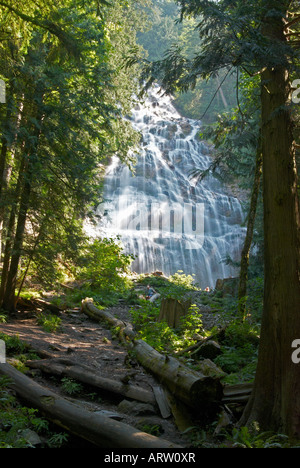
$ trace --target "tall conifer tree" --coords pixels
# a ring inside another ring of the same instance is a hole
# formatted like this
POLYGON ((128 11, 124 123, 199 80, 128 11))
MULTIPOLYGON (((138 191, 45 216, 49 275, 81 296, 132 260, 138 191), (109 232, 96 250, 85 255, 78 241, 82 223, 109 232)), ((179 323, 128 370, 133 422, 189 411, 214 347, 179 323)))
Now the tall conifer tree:
POLYGON ((145 70, 145 76, 150 76, 148 86, 157 78, 168 92, 177 89, 186 90, 194 86, 198 78, 212 76, 222 69, 240 68, 250 75, 261 75, 261 131, 263 170, 264 230, 265 257, 264 262, 265 277, 263 318, 257 371, 252 396, 241 421, 244 425, 256 420, 261 428, 284 432, 292 437, 300 437, 300 367, 291 360, 293 340, 300 339, 299 307, 300 301, 300 233, 299 204, 297 189, 297 175, 293 121, 293 107, 291 101, 291 74, 299 69, 299 32, 300 14, 298 2, 285 0, 270 0, 247 2, 240 0, 221 0, 217 2, 209 0, 178 0, 181 10, 181 20, 188 14, 197 18, 197 27, 203 47, 192 60, 182 55, 179 49, 173 48, 164 61, 150 64, 145 70))

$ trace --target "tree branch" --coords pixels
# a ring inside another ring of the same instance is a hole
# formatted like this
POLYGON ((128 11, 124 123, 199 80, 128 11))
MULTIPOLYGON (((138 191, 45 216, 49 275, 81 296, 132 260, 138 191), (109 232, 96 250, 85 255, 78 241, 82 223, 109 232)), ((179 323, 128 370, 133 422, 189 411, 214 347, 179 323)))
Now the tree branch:
POLYGON ((64 45, 68 51, 72 53, 72 56, 79 57, 80 53, 80 49, 74 38, 63 30, 60 26, 47 19, 43 19, 41 20, 23 13, 19 10, 12 6, 8 4, 4 1, 0 0, 0 6, 6 8, 24 21, 32 24, 43 29, 48 31, 57 37, 64 45))

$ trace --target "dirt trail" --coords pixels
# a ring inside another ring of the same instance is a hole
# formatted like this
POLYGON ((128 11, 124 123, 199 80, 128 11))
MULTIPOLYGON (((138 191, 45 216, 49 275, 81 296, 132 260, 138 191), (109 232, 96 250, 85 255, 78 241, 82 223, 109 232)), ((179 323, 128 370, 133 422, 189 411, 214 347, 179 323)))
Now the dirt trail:
MULTIPOLYGON (((57 333, 48 333, 39 325, 33 313, 18 313, 18 317, 11 319, 6 323, 0 325, 0 331, 8 335, 16 335, 35 349, 49 353, 55 358, 66 358, 78 363, 88 366, 104 377, 132 384, 151 391, 153 385, 157 385, 157 381, 150 375, 135 361, 129 357, 126 350, 112 334, 108 327, 93 321, 77 309, 68 310, 60 312, 61 324, 61 331, 57 333)), ((101 399, 92 399, 85 395, 71 397, 63 393, 58 379, 54 379, 36 370, 28 373, 39 383, 71 400, 79 403, 92 411, 108 411, 114 413, 114 418, 143 430, 150 427, 155 428, 159 431, 159 435, 178 444, 187 445, 187 441, 182 436, 176 426, 172 417, 165 419, 161 417, 157 408, 142 407, 132 404, 127 408, 124 402, 124 397, 106 396, 98 392, 101 399)), ((111 314, 125 321, 130 321, 129 306, 122 305, 108 309, 111 314)), ((90 391, 95 394, 95 389, 90 391)))

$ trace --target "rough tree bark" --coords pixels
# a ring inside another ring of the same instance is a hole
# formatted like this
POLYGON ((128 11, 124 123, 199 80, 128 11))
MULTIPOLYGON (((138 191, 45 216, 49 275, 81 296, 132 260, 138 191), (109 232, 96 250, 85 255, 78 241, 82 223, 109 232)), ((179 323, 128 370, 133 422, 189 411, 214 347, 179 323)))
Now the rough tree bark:
POLYGON ((2 306, 7 312, 15 312, 15 293, 18 269, 22 249, 25 230, 25 227, 29 205, 29 201, 31 192, 31 183, 33 175, 33 171, 31 167, 27 172, 26 178, 22 192, 19 211, 16 231, 12 251, 10 262, 10 268, 8 272, 2 306))
MULTIPOLYGON (((289 105, 291 89, 287 67, 278 65, 264 69, 261 78, 263 181, 265 253, 265 272, 264 305, 258 361, 253 393, 239 424, 249 424, 253 421, 257 421, 262 429, 281 431, 291 437, 300 438, 300 365, 294 364, 291 358, 293 340, 300 339, 299 305, 300 301, 300 235, 299 202, 297 192, 297 175, 295 159, 295 147, 293 137, 293 124, 289 105)), ((272 15, 266 15, 262 32, 269 40, 285 42, 283 19, 272 15)), ((282 7, 282 17, 286 16, 288 2, 282 1, 275 4, 282 7)), ((266 6, 266 11, 271 11, 274 6, 270 0, 266 6)))
POLYGON ((166 321, 170 328, 176 328, 180 326, 180 322, 182 317, 186 315, 191 305, 191 301, 190 299, 185 302, 181 302, 173 298, 166 298, 162 299, 159 317, 158 316, 158 321, 166 321))
MULTIPOLYGON (((30 200, 36 160, 37 159, 38 145, 43 118, 43 111, 40 107, 31 111, 32 115, 35 116, 37 124, 31 124, 29 130, 31 133, 31 139, 26 142, 24 149, 21 165, 23 165, 24 173, 22 179, 23 185, 21 189, 20 203, 17 215, 17 224, 12 247, 10 260, 9 271, 5 273, 7 276, 3 293, 2 308, 9 312, 14 312, 16 308, 16 302, 15 293, 17 282, 18 269, 23 245, 26 223, 30 200)), ((36 91, 36 101, 39 96, 42 103, 44 91, 40 89, 36 91)), ((26 115, 25 122, 29 118, 26 115)), ((12 206, 12 210, 16 209, 12 206)))
POLYGON ((213 413, 221 401, 223 394, 223 388, 218 377, 209 377, 204 375, 200 372, 195 372, 181 364, 178 360, 170 356, 160 354, 150 346, 142 340, 136 340, 134 343, 134 350, 138 361, 147 370, 156 376, 162 384, 166 386, 173 395, 189 407, 202 411, 211 409, 213 413))
POLYGON ((18 178, 16 187, 14 201, 12 204, 9 216, 7 228, 7 232, 5 245, 4 252, 3 264, 1 277, 0 294, 0 307, 2 307, 4 296, 6 289, 7 279, 9 271, 14 236, 16 219, 17 207, 19 199, 22 184, 23 180, 24 166, 24 159, 22 159, 21 164, 19 170, 18 178))

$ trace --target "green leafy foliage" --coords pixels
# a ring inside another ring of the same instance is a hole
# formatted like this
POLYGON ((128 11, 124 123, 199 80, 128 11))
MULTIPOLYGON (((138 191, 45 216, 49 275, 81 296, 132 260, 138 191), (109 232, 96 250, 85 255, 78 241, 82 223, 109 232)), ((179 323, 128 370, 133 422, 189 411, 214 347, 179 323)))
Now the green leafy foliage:
POLYGON ((83 388, 81 384, 77 382, 73 379, 67 378, 66 377, 61 379, 61 387, 64 392, 69 395, 74 395, 78 394, 83 391, 82 390, 83 388))
POLYGON ((48 444, 49 448, 61 448, 69 439, 69 435, 65 433, 54 433, 48 440, 48 444))
POLYGON ((44 330, 50 333, 56 333, 60 331, 61 327, 61 322, 62 322, 61 318, 57 316, 50 313, 39 313, 37 319, 37 323, 42 326, 44 330))
POLYGON ((0 431, 0 448, 29 448, 31 445, 22 434, 28 428, 40 433, 48 429, 48 424, 46 420, 37 415, 37 410, 20 406, 17 402, 12 394, 8 392, 7 387, 9 380, 4 377, 0 377, 0 410, 1 414, 0 431))
POLYGON ((287 436, 283 434, 279 434, 269 431, 260 431, 258 425, 254 422, 250 428, 249 427, 233 428, 232 435, 229 435, 229 441, 231 439, 233 448, 290 448, 290 442, 287 436))
POLYGON ((15 29, 10 44, 1 42, 0 61, 7 86, 7 103, 0 108, 0 129, 2 148, 0 165, 4 182, 0 187, 0 221, 4 221, 5 257, 0 294, 0 301, 8 311, 14 308, 13 299, 18 280, 21 289, 27 276, 33 281, 42 283, 47 286, 64 281, 66 274, 75 275, 74 263, 86 241, 86 234, 83 228, 85 219, 93 216, 94 210, 102 200, 102 186, 104 171, 114 154, 130 164, 139 141, 139 134, 133 129, 130 120, 125 119, 133 105, 138 83, 133 79, 138 73, 138 66, 126 67, 126 59, 134 53, 137 57, 141 52, 135 41, 135 32, 142 24, 135 2, 84 2, 77 0, 69 0, 65 2, 45 2, 45 8, 38 2, 27 1, 18 10, 7 4, 6 16, 1 12, 4 25, 12 19, 15 29), (26 38, 22 44, 19 38, 26 29, 26 38))
MULTIPOLYGON (((147 53, 147 59, 153 63, 158 62, 166 58, 168 51, 174 51, 174 57, 177 49, 183 55, 191 59, 201 50, 202 44, 202 40, 197 30, 197 23, 195 19, 191 17, 186 18, 180 22, 178 20, 179 15, 178 8, 175 1, 163 1, 158 3, 154 2, 146 7, 146 12, 148 15, 148 28, 137 35, 138 42, 143 45, 147 53)), ((186 90, 183 94, 175 85, 173 90, 174 100, 174 104, 181 114, 194 119, 199 119, 206 123, 210 123, 215 121, 219 113, 230 109, 236 105, 235 83, 236 79, 234 73, 229 75, 223 80, 226 74, 220 71, 220 79, 213 76, 210 80, 199 79, 193 89, 186 90), (220 84, 222 81, 222 88, 220 92, 220 84)))
POLYGON ((0 335, 0 339, 4 341, 6 347, 6 351, 8 355, 18 354, 22 354, 28 352, 30 348, 27 344, 21 341, 18 334, 10 336, 5 334, 1 332, 0 335))
POLYGON ((79 276, 95 290, 108 291, 123 291, 128 284, 128 280, 126 275, 129 271, 129 267, 132 260, 132 256, 123 253, 122 244, 114 239, 104 238, 102 239, 97 239, 87 247, 81 256, 79 263, 81 266, 81 270, 79 276))
POLYGON ((174 298, 181 301, 187 293, 197 289, 193 284, 194 280, 192 276, 186 275, 181 271, 179 271, 167 279, 162 277, 148 277, 144 278, 141 274, 141 284, 151 284, 161 295, 159 299, 154 303, 144 300, 140 301, 138 308, 134 307, 130 310, 133 322, 140 338, 144 340, 158 351, 174 352, 182 349, 194 342, 193 335, 199 331, 202 327, 201 315, 198 309, 195 305, 191 305, 189 311, 181 320, 180 326, 176 329, 170 328, 165 321, 157 321, 160 311, 160 306, 162 298, 174 298))

